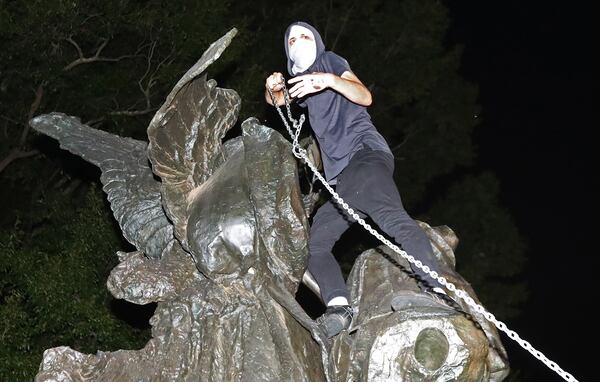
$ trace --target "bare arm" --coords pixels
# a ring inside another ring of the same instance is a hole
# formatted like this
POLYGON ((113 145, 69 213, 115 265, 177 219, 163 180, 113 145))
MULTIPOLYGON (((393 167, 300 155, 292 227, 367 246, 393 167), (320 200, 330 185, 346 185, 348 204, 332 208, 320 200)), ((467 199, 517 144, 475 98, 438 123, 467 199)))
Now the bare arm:
POLYGON ((355 74, 349 71, 345 71, 340 77, 336 76, 332 74, 333 78, 331 88, 343 95, 348 99, 353 102, 363 106, 370 106, 372 103, 372 95, 368 89, 358 78, 355 74))

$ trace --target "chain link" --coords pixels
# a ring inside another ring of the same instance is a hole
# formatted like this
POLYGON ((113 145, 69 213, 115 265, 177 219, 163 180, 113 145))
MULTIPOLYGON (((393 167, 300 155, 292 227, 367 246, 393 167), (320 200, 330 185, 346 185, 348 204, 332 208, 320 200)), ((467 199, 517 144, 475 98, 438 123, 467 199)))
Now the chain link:
POLYGON ((565 381, 572 382, 579 382, 574 376, 560 368, 558 364, 548 359, 543 353, 536 349, 528 342, 524 340, 514 331, 508 328, 504 322, 497 320, 493 314, 488 311, 465 292, 436 272, 431 270, 429 266, 425 265, 388 240, 380 234, 361 218, 339 195, 327 182, 320 173, 315 165, 309 160, 306 150, 300 147, 298 139, 301 128, 305 120, 304 114, 301 114, 300 120, 295 120, 291 113, 289 91, 282 80, 284 100, 287 111, 287 116, 292 123, 295 132, 291 129, 271 89, 267 86, 268 91, 275 107, 288 131, 293 140, 293 153, 298 159, 302 159, 311 169, 316 176, 323 185, 330 193, 337 203, 364 228, 383 243, 411 263, 415 265, 456 295, 476 311, 482 314, 486 319, 494 324, 497 328, 505 333, 513 340, 552 370, 561 376, 565 381))

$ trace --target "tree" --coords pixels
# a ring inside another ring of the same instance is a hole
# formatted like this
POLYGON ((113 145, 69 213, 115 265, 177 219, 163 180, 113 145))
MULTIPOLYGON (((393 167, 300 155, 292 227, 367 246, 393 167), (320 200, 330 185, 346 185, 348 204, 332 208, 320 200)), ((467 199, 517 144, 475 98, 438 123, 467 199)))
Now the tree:
MULTIPOLYGON (((31 232, 24 232, 21 222, 17 220, 13 230, 0 232, 0 250, 2 257, 0 264, 0 332, 3 345, 0 349, 0 380, 13 381, 34 379, 44 349, 67 344, 83 352, 136 347, 142 347, 150 336, 147 323, 137 324, 136 318, 124 316, 122 306, 120 315, 115 314, 118 307, 106 288, 105 281, 110 271, 118 262, 114 255, 118 249, 124 249, 124 241, 115 234, 112 218, 103 194, 97 185, 93 185, 83 199, 80 206, 74 209, 71 197, 58 193, 47 195, 39 202, 36 229, 31 232), (133 327, 128 323, 135 323, 138 327, 133 327)), ((135 314, 149 318, 144 309, 132 309, 135 314)))
MULTIPOLYGON (((240 122, 251 115, 287 135, 274 110, 263 101, 264 78, 274 70, 286 73, 282 34, 290 22, 302 19, 314 24, 322 33, 326 46, 347 58, 355 72, 374 94, 374 105, 369 109, 375 124, 396 153, 395 178, 409 213, 433 224, 449 224, 462 239, 457 254, 459 270, 472 282, 480 297, 501 318, 515 316, 525 294, 522 285, 511 286, 523 263, 523 242, 508 214, 499 207, 497 197, 498 184, 492 173, 480 174, 471 167, 476 158, 471 134, 477 125, 477 88, 457 75, 462 47, 448 47, 444 40, 449 21, 445 7, 436 0, 371 1, 367 2, 332 0, 327 2, 311 0, 286 4, 265 0, 238 3, 216 0, 167 2, 110 0, 99 3, 55 0, 16 1, 0 0, 0 150, 1 204, 0 233, 2 248, 0 271, 12 275, 0 285, 0 309, 5 317, 0 332, 12 333, 1 356, 9 360, 14 375, 29 375, 49 343, 89 346, 88 351, 107 346, 132 346, 143 342, 143 333, 124 338, 123 343, 111 342, 112 334, 131 331, 108 318, 104 283, 116 251, 124 246, 98 189, 98 173, 82 161, 58 149, 53 142, 33 135, 26 126, 31 115, 58 110, 79 117, 92 126, 122 135, 145 140, 148 122, 171 88, 211 42, 235 26, 240 33, 209 74, 222 86, 237 90, 243 99, 240 122), (45 316, 66 323, 73 318, 66 309, 55 309, 72 293, 83 290, 87 293, 76 322, 95 315, 103 319, 81 326, 73 336, 65 337, 64 327, 54 326, 44 341, 39 339, 45 316), (88 277, 67 278, 61 273, 66 266, 75 267, 88 277), (84 335, 108 330, 102 343, 84 335), (17 352, 29 348, 29 358, 19 364, 17 352), (36 283, 51 282, 51 288, 36 283)), ((372 243, 363 236, 348 243, 356 252, 372 243)), ((339 257, 346 269, 351 265, 352 256, 339 257)), ((229 136, 239 134, 239 128, 233 128, 229 136)))
POLYGON ((457 269, 475 288, 485 306, 496 315, 504 320, 518 316, 519 308, 526 301, 527 295, 526 283, 518 277, 525 264, 524 252, 526 247, 510 214, 498 205, 499 183, 495 175, 489 172, 478 174, 469 174, 456 181, 445 194, 435 201, 427 213, 433 224, 446 224, 453 228, 461 240, 456 252, 457 269))

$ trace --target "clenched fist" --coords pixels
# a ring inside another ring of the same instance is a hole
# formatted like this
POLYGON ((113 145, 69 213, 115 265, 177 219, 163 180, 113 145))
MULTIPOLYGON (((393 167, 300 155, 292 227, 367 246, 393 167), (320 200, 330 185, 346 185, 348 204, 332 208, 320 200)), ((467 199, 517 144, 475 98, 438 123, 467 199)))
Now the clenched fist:
POLYGON ((270 89, 275 92, 280 91, 283 89, 284 83, 284 79, 283 75, 279 72, 275 72, 269 76, 266 80, 265 87, 268 89, 270 89))

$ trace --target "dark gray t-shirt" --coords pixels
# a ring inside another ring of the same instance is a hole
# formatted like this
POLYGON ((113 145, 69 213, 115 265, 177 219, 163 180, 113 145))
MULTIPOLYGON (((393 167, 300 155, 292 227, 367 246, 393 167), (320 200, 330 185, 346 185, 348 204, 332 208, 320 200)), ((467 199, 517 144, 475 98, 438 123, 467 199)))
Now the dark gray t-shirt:
MULTIPOLYGON (((325 177, 329 184, 337 184, 336 177, 348 164, 355 152, 367 145, 374 150, 381 150, 393 155, 386 140, 376 129, 365 107, 352 102, 342 95, 331 89, 327 89, 320 92, 311 94, 299 102, 299 106, 308 107, 310 124, 320 146, 325 174, 325 177)), ((320 59, 310 68, 310 72, 327 72, 340 76, 346 71, 351 71, 349 64, 344 58, 330 51, 325 51, 320 59)))

